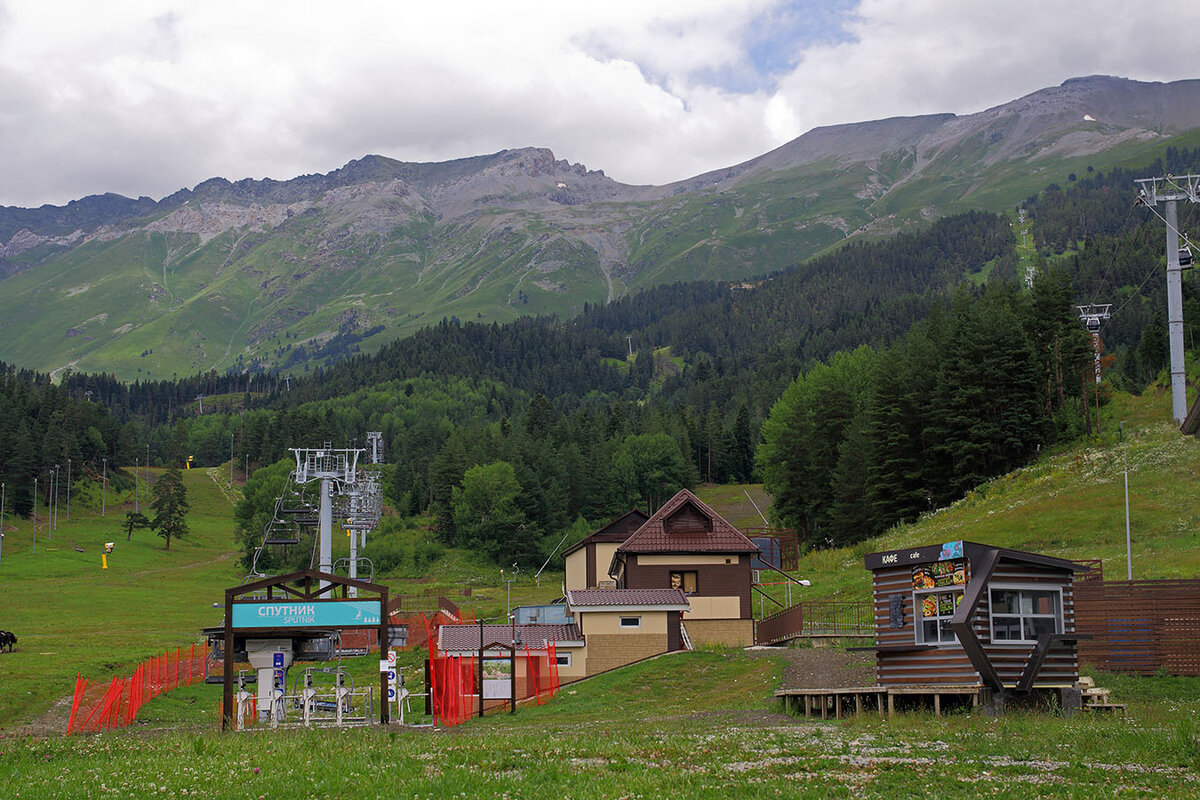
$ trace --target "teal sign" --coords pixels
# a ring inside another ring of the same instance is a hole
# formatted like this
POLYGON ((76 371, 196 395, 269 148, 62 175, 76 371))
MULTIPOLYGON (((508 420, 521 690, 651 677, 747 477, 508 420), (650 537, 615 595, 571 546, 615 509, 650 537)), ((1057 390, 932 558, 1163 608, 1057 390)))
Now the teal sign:
POLYGON ((296 627, 359 627, 376 626, 380 624, 381 604, 379 600, 347 600, 343 601, 300 601, 245 603, 234 603, 233 608, 233 628, 296 627))

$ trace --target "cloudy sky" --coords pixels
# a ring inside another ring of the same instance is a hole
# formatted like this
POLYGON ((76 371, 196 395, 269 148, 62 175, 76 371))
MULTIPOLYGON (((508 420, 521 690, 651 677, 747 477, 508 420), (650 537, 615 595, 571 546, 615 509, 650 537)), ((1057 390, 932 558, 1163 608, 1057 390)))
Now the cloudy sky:
POLYGON ((820 125, 938 112, 973 113, 1077 76, 1101 73, 1155 82, 1200 77, 1187 52, 1171 45, 1183 31, 1200 30, 1200 2, 1167 0, 1149 5, 1122 0, 574 0, 438 0, 319 0, 0 0, 0 205, 36 206, 108 191, 157 198, 214 176, 286 179, 304 173, 327 172, 370 152, 410 161, 437 161, 536 145, 624 182, 662 184, 746 160, 820 125))

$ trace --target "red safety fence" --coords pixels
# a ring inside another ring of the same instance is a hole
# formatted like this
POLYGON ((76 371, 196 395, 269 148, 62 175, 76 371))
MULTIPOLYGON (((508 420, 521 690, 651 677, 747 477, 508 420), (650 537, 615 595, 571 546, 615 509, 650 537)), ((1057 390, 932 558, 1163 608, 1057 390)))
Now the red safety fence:
MULTIPOLYGON (((438 645, 438 625, 422 615, 421 619, 428 639, 429 662, 428 683, 430 706, 435 722, 445 726, 459 725, 479 712, 481 676, 478 671, 485 669, 480 662, 480 655, 457 655, 441 654, 438 645)), ((506 662, 516 702, 533 698, 539 706, 553 697, 560 687, 556 648, 555 642, 546 642, 545 653, 532 652, 526 644, 523 655, 519 649, 506 658, 486 657, 487 663, 506 662)), ((509 699, 492 700, 490 708, 509 708, 509 699)), ((483 702, 486 710, 489 706, 486 697, 483 702)))
POLYGON ((67 730, 67 734, 124 727, 132 723, 143 706, 158 695, 182 685, 190 685, 205 678, 205 648, 194 645, 148 659, 137 666, 132 675, 125 679, 114 677, 109 684, 94 684, 89 692, 87 679, 78 675, 67 730))

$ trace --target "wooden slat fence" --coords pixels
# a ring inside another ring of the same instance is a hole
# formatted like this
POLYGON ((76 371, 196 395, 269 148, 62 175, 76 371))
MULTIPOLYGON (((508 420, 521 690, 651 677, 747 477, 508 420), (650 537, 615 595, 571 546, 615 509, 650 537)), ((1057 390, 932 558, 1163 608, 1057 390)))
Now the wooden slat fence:
POLYGON ((1174 675, 1200 675, 1200 580, 1143 580, 1139 581, 1082 581, 1075 585, 1075 615, 1076 631, 1094 637, 1089 641, 1080 641, 1078 648, 1079 660, 1105 671, 1151 675, 1161 670, 1174 675))
POLYGON ((755 644, 774 644, 794 638, 813 637, 874 637, 874 610, 871 603, 850 601, 808 601, 797 604, 758 621, 755 628, 755 644))

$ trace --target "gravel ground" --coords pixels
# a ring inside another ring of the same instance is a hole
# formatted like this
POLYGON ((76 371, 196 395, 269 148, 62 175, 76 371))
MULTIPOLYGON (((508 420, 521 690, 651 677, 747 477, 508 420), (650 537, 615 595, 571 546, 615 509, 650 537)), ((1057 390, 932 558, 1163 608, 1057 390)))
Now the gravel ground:
POLYGON ((818 689, 823 688, 864 687, 876 685, 874 655, 869 652, 851 652, 832 646, 814 647, 771 647, 749 650, 748 654, 781 657, 786 661, 781 688, 818 689))

